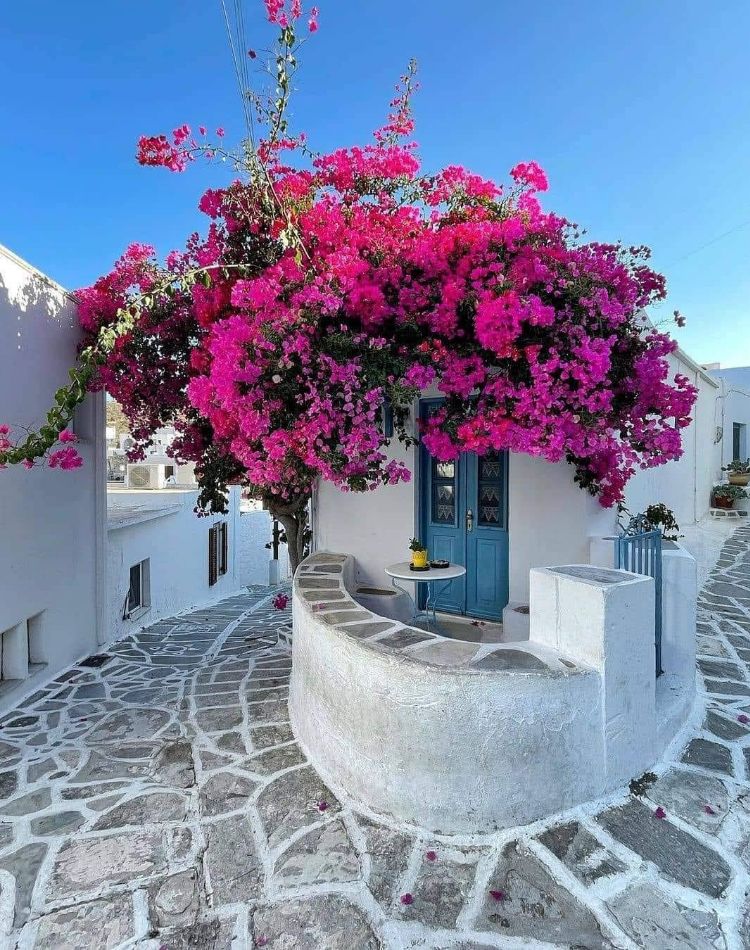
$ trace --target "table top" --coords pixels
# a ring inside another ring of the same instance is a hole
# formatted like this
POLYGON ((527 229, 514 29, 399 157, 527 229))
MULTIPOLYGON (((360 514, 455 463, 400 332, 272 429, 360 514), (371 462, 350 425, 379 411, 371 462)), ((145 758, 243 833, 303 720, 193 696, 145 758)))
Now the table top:
POLYGON ((388 576, 399 579, 417 581, 431 581, 443 579, 447 580, 462 576, 467 573, 463 565, 453 564, 446 568, 431 568, 425 571, 411 571, 409 560, 386 566, 385 572, 388 576))

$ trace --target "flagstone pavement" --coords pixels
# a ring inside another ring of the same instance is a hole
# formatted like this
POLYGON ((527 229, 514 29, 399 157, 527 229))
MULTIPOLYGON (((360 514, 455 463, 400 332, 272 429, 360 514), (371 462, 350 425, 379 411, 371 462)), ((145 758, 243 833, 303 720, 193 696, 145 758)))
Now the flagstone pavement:
POLYGON ((268 589, 252 589, 210 609, 160 622, 71 668, 0 721, 0 946, 27 948, 271 948, 275 950, 375 950, 380 947, 479 950, 502 947, 750 948, 750 527, 742 527, 725 543, 718 565, 709 577, 699 604, 699 699, 692 725, 655 771, 619 794, 539 823, 478 838, 446 838, 383 822, 356 810, 341 791, 325 787, 294 740, 287 714, 290 616, 273 608, 268 589))

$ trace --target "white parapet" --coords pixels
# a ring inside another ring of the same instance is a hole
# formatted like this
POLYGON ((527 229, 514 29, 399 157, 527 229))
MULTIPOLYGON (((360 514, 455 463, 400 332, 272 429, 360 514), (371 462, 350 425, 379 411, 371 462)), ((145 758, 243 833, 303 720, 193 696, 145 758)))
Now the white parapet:
POLYGON ((596 798, 652 768, 658 755, 655 700, 654 583, 651 578, 583 564, 531 571, 530 641, 484 644, 457 641, 377 615, 356 602, 353 558, 321 552, 303 562, 295 578, 293 594, 294 631, 290 710, 294 733, 314 766, 333 788, 374 812, 436 832, 460 834, 489 831, 532 821, 596 798))
POLYGON ((653 763, 656 747, 654 606, 654 580, 648 577, 584 564, 531 570, 530 641, 541 643, 600 671, 605 749, 606 788, 612 788, 640 774, 653 763))

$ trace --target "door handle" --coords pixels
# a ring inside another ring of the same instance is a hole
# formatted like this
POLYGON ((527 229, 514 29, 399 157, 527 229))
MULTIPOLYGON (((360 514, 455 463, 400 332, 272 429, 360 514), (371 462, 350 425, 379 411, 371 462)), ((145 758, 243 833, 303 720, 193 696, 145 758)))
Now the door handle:
POLYGON ((466 514, 466 531, 470 533, 473 529, 473 525, 474 517, 472 509, 467 509, 466 514))

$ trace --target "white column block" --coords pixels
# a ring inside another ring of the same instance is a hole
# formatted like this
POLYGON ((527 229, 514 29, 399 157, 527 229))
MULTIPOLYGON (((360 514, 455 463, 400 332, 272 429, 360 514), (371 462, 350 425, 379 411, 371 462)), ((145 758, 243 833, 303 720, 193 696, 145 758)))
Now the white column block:
POLYGON ((563 654, 596 668, 602 675, 607 782, 611 788, 640 774, 653 760, 656 737, 655 712, 654 580, 643 576, 584 565, 531 570, 531 640, 556 648, 563 654))
POLYGON ((666 674, 675 675, 687 684, 693 683, 695 674, 696 632, 697 572, 695 559, 680 544, 667 542, 662 549, 663 598, 662 667, 666 674))

